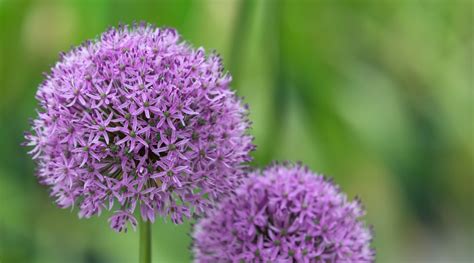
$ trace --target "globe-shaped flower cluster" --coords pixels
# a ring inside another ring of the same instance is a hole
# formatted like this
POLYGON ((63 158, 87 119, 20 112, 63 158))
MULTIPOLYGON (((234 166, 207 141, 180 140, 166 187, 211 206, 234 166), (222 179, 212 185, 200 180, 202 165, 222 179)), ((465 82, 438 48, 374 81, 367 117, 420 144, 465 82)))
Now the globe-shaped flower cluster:
POLYGON ((156 215, 169 216, 176 223, 181 223, 183 218, 202 213, 218 199, 233 190, 244 177, 250 152, 253 148, 252 139, 246 132, 249 125, 246 108, 229 88, 231 77, 224 73, 220 58, 215 54, 207 56, 202 48, 194 49, 182 42, 174 29, 164 29, 142 24, 109 29, 96 40, 88 42, 64 54, 40 86, 36 96, 40 106, 37 118, 32 121, 32 132, 26 135, 27 145, 32 146, 31 152, 38 165, 38 176, 41 183, 50 186, 52 195, 56 197, 58 205, 62 207, 79 206, 79 217, 88 217, 112 209, 117 212, 109 219, 111 227, 118 231, 126 230, 127 222, 137 225, 133 214, 138 204, 142 217, 146 220, 154 221, 156 215))
POLYGON ((349 202, 345 194, 341 193, 338 187, 325 177, 312 173, 305 167, 298 165, 275 165, 263 171, 263 176, 258 172, 252 174, 246 183, 237 190, 235 195, 224 200, 219 207, 210 213, 195 226, 194 239, 194 249, 196 262, 373 262, 375 253, 370 247, 372 232, 358 219, 365 213, 359 200, 349 202))

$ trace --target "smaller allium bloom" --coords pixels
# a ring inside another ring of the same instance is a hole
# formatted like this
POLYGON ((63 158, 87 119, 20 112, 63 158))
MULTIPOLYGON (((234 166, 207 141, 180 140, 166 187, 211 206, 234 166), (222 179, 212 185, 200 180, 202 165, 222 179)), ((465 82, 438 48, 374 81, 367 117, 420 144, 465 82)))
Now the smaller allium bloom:
POLYGON ((193 248, 196 262, 373 262, 376 254, 370 247, 373 232, 358 219, 365 213, 358 198, 351 203, 332 181, 311 172, 305 167, 298 165, 275 165, 263 171, 252 173, 247 182, 238 189, 235 195, 227 198, 215 209, 197 223, 195 227, 193 248))
POLYGON ((135 209, 139 211, 144 220, 154 221, 157 216, 170 217, 174 223, 181 223, 183 219, 202 213, 241 183, 250 160, 249 153, 253 149, 252 138, 246 133, 249 126, 246 108, 230 88, 231 76, 224 72, 220 57, 214 53, 207 56, 202 48, 196 49, 181 41, 177 31, 142 24, 109 29, 96 40, 88 42, 64 54, 40 86, 36 96, 40 106, 37 118, 32 121, 32 132, 26 135, 27 145, 32 147, 30 153, 37 162, 39 181, 49 187, 59 207, 79 207, 79 217, 88 217, 99 214, 105 209, 115 211, 109 220, 111 227, 118 231, 126 230, 129 222, 134 228, 137 224, 135 209))

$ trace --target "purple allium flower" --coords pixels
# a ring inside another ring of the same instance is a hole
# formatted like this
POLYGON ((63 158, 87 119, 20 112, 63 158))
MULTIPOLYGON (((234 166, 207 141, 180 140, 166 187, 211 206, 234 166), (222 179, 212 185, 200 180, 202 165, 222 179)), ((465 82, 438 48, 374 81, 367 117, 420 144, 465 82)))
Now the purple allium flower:
POLYGON ((37 162, 39 181, 50 187, 52 196, 56 197, 58 205, 62 207, 78 206, 80 218, 100 214, 103 209, 116 211, 109 221, 112 228, 118 231, 126 230, 127 222, 136 225, 134 214, 137 204, 144 220, 154 221, 156 216, 169 216, 174 223, 181 223, 184 217, 200 214, 216 201, 238 185, 243 178, 249 159, 249 152, 253 150, 252 139, 246 132, 249 125, 246 108, 230 88, 231 77, 223 71, 221 60, 217 54, 206 55, 203 48, 193 49, 181 40, 176 30, 157 28, 149 25, 141 24, 110 29, 96 40, 88 42, 64 54, 40 86, 36 96, 40 105, 38 116, 32 123, 32 133, 26 133, 26 144, 34 148, 29 152, 37 162))
POLYGON ((275 165, 263 171, 263 176, 258 172, 251 174, 247 182, 238 189, 235 195, 224 199, 220 205, 197 223, 194 234, 194 249, 196 262, 373 262, 376 255, 371 248, 372 232, 358 219, 365 213, 359 200, 349 202, 347 198, 332 181, 311 172, 305 167, 297 165, 275 165))

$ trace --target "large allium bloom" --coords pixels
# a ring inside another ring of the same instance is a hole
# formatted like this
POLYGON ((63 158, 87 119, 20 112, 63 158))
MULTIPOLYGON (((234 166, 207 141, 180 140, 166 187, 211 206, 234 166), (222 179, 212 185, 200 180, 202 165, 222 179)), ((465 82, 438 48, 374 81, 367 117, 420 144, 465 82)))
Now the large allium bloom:
POLYGON ((297 165, 275 165, 263 171, 263 176, 258 172, 252 174, 246 183, 237 190, 235 195, 224 200, 217 209, 211 212, 195 226, 194 239, 195 262, 373 262, 375 253, 370 247, 372 232, 358 219, 365 213, 358 199, 349 203, 346 197, 333 182, 320 175, 313 174, 305 167, 297 165))
POLYGON ((57 204, 62 207, 79 206, 79 217, 88 217, 100 213, 104 209, 116 211, 109 220, 112 228, 118 231, 126 230, 127 222, 136 225, 134 211, 138 204, 143 219, 153 221, 157 215, 170 216, 173 222, 181 223, 183 218, 201 213, 241 181, 250 158, 248 153, 253 149, 252 138, 245 132, 249 125, 246 108, 229 88, 231 77, 224 73, 220 58, 215 53, 207 56, 202 48, 194 49, 182 42, 174 29, 164 29, 142 24, 109 29, 96 40, 88 42, 64 54, 40 86, 36 96, 40 106, 37 117, 32 123, 32 132, 26 135, 28 145, 34 147, 30 152, 37 163, 39 181, 50 187, 52 195, 57 198, 57 204))

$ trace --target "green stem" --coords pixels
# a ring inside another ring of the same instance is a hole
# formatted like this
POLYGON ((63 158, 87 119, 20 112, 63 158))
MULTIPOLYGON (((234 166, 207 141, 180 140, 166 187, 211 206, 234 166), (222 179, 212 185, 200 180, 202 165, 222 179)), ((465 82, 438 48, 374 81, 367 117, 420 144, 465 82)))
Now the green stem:
POLYGON ((249 34, 249 29, 252 25, 252 16, 254 12, 255 4, 256 1, 250 0, 241 0, 238 8, 237 15, 234 25, 233 33, 230 52, 230 60, 229 68, 231 73, 233 77, 232 82, 232 86, 238 89, 239 85, 238 80, 240 77, 241 59, 246 47, 247 41, 249 34))
POLYGON ((149 221, 144 221, 140 216, 139 229, 139 263, 151 263, 151 225, 149 221))

